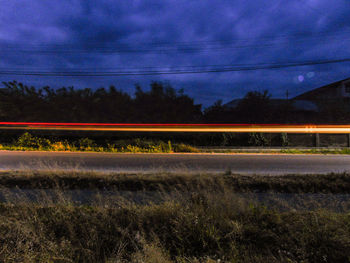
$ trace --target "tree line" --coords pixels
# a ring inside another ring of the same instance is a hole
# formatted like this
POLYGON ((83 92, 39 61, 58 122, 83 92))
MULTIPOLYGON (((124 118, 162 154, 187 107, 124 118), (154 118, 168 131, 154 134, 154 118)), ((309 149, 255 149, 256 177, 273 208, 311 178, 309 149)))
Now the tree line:
POLYGON ((183 90, 176 90, 171 85, 158 82, 152 82, 149 91, 145 91, 137 84, 133 96, 112 86, 106 89, 102 88, 94 90, 88 88, 82 89, 76 89, 72 87, 66 87, 55 89, 48 86, 41 88, 30 87, 15 81, 10 82, 3 82, 4 88, 0 89, 0 121, 26 121, 49 122, 96 122, 104 123, 108 122, 115 123, 306 123, 344 123, 349 122, 349 115, 344 103, 338 102, 316 112, 298 111, 294 109, 291 101, 287 100, 278 106, 274 105, 267 91, 261 92, 248 92, 243 99, 239 101, 235 107, 228 107, 222 104, 222 101, 218 101, 208 108, 202 109, 202 105, 194 103, 194 99, 185 94, 183 90))

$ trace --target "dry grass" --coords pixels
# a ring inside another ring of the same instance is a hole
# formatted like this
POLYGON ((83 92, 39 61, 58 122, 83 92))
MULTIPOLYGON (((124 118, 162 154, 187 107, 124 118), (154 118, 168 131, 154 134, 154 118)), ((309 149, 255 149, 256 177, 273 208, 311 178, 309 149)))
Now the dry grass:
POLYGON ((128 205, 115 208, 99 206, 73 206, 66 203, 48 206, 36 205, 0 205, 0 261, 5 262, 204 262, 215 262, 219 259, 223 262, 345 262, 349 259, 350 237, 349 215, 332 213, 326 211, 296 212, 283 213, 257 206, 251 206, 225 198, 225 195, 206 195, 197 194, 189 201, 184 202, 180 200, 144 206, 128 205))
MULTIPOLYGON (((166 262, 241 262, 348 262, 350 258, 350 217, 349 210, 338 213, 321 207, 307 211, 290 209, 286 210, 277 210, 270 206, 265 206, 251 198, 238 195, 232 185, 228 184, 226 180, 237 180, 236 176, 184 175, 171 178, 165 174, 146 176, 141 175, 71 174, 63 173, 46 175, 47 180, 45 183, 45 174, 1 174, 1 185, 18 178, 17 186, 27 180, 32 181, 32 186, 40 184, 58 191, 53 197, 42 195, 39 201, 34 203, 29 200, 19 200, 0 204, 0 262, 166 262), (108 200, 103 197, 94 203, 77 205, 63 194, 64 189, 74 189, 94 186, 98 190, 103 185, 112 186, 116 189, 131 188, 138 192, 151 189, 162 197, 162 201, 139 204, 124 198, 116 200, 108 200)), ((339 183, 347 180, 349 175, 330 175, 331 179, 323 178, 311 178, 306 184, 311 185, 319 180, 334 180, 339 183)), ((281 185, 290 183, 291 177, 282 182, 283 177, 267 177, 263 180, 274 180, 281 185)), ((254 195, 254 188, 247 188, 248 178, 242 177, 244 184, 240 181, 236 181, 236 186, 245 185, 244 189, 250 189, 250 194, 254 195)), ((299 205, 304 208, 316 200, 305 200, 299 205)), ((251 176, 250 187, 255 186, 257 177, 251 176)), ((280 205, 284 202, 277 197, 273 200, 280 205)), ((318 189, 317 185, 309 188, 318 189)))
POLYGON ((105 189, 135 191, 149 191, 166 190, 168 191, 180 189, 192 190, 211 189, 214 191, 224 186, 234 192, 268 192, 270 191, 282 193, 343 193, 345 194, 350 192, 350 174, 346 173, 333 174, 287 175, 276 176, 262 175, 246 175, 232 174, 228 172, 224 174, 207 174, 199 173, 195 174, 182 172, 177 174, 172 173, 158 172, 146 174, 134 173, 96 172, 97 171, 81 172, 78 168, 68 171, 57 171, 53 168, 48 167, 47 171, 32 171, 28 170, 15 172, 9 171, 0 172, 0 185, 7 187, 36 188, 53 188, 58 187, 64 189, 105 189))

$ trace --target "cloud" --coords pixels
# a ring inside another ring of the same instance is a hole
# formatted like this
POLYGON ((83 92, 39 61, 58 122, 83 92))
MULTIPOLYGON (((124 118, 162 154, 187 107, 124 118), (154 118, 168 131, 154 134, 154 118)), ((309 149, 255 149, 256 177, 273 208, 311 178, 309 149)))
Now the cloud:
MULTIPOLYGON (((308 0, 287 1, 277 0, 255 1, 251 0, 219 1, 204 0, 198 1, 170 0, 129 1, 85 0, 63 0, 59 2, 34 0, 30 1, 0 1, 1 7, 0 14, 0 68, 31 70, 41 69, 50 70, 66 69, 73 70, 87 69, 102 71, 107 68, 142 68, 151 67, 174 68, 182 66, 245 64, 251 63, 298 61, 350 57, 350 51, 346 48, 349 44, 350 21, 348 17, 350 7, 346 1, 308 0), (28 49, 53 50, 58 52, 47 54, 38 53, 12 52, 11 49, 20 50, 28 49), (186 52, 168 51, 176 46, 185 47, 199 47, 203 49, 199 52, 191 50, 186 52), (114 53, 100 53, 112 49, 142 49, 144 52, 114 53), (167 49, 167 52, 148 52, 154 48, 167 49)), ((1 81, 17 80, 38 86, 49 84, 55 87, 74 85, 78 87, 97 87, 115 84, 126 91, 132 92, 134 82, 146 86, 153 80, 168 81, 178 88, 184 87, 186 92, 195 98, 197 102, 207 105, 219 99, 226 101, 243 96, 248 90, 259 89, 267 89, 276 97, 283 97, 287 88, 291 95, 296 95, 306 90, 350 76, 350 63, 260 71, 161 76, 140 76, 97 78, 20 77, 10 76, 0 76, 1 81), (315 76, 298 83, 293 80, 298 76, 306 76, 308 72, 314 72, 315 76)))

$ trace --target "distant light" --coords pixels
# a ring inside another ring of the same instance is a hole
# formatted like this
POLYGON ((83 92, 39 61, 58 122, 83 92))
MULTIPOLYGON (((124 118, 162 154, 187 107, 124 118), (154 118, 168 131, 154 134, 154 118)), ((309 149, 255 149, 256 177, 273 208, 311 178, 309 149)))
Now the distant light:
POLYGON ((298 77, 298 81, 301 82, 305 81, 304 80, 304 76, 303 75, 299 75, 298 77))

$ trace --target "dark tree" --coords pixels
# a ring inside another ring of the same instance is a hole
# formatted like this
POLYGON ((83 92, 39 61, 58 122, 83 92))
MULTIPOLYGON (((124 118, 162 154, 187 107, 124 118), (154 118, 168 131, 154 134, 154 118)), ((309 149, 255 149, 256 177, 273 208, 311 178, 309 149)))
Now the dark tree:
POLYGON ((167 122, 174 123, 196 122, 201 121, 202 114, 201 109, 201 105, 195 105, 193 99, 183 94, 183 91, 178 92, 170 86, 155 82, 151 84, 151 90, 145 93, 138 85, 136 88, 135 97, 133 98, 128 94, 118 90, 112 85, 108 90, 101 88, 96 90, 88 89, 75 89, 72 87, 56 89, 45 87, 37 89, 33 87, 29 87, 15 81, 4 83, 5 88, 0 89, 0 120, 5 121, 36 121, 59 122, 111 122, 115 123, 138 122, 163 123, 167 122))
POLYGON ((238 104, 236 110, 236 114, 237 118, 240 122, 251 123, 265 123, 271 120, 272 111, 271 113, 272 107, 270 97, 266 89, 263 93, 256 91, 248 92, 242 100, 238 104))
POLYGON ((157 123, 185 123, 201 121, 202 116, 201 105, 195 105, 193 99, 184 94, 181 90, 178 92, 169 85, 164 86, 162 83, 156 82, 151 83, 151 90, 148 92, 143 91, 140 86, 136 86, 136 88, 134 104, 137 111, 137 119, 142 122, 157 123))

